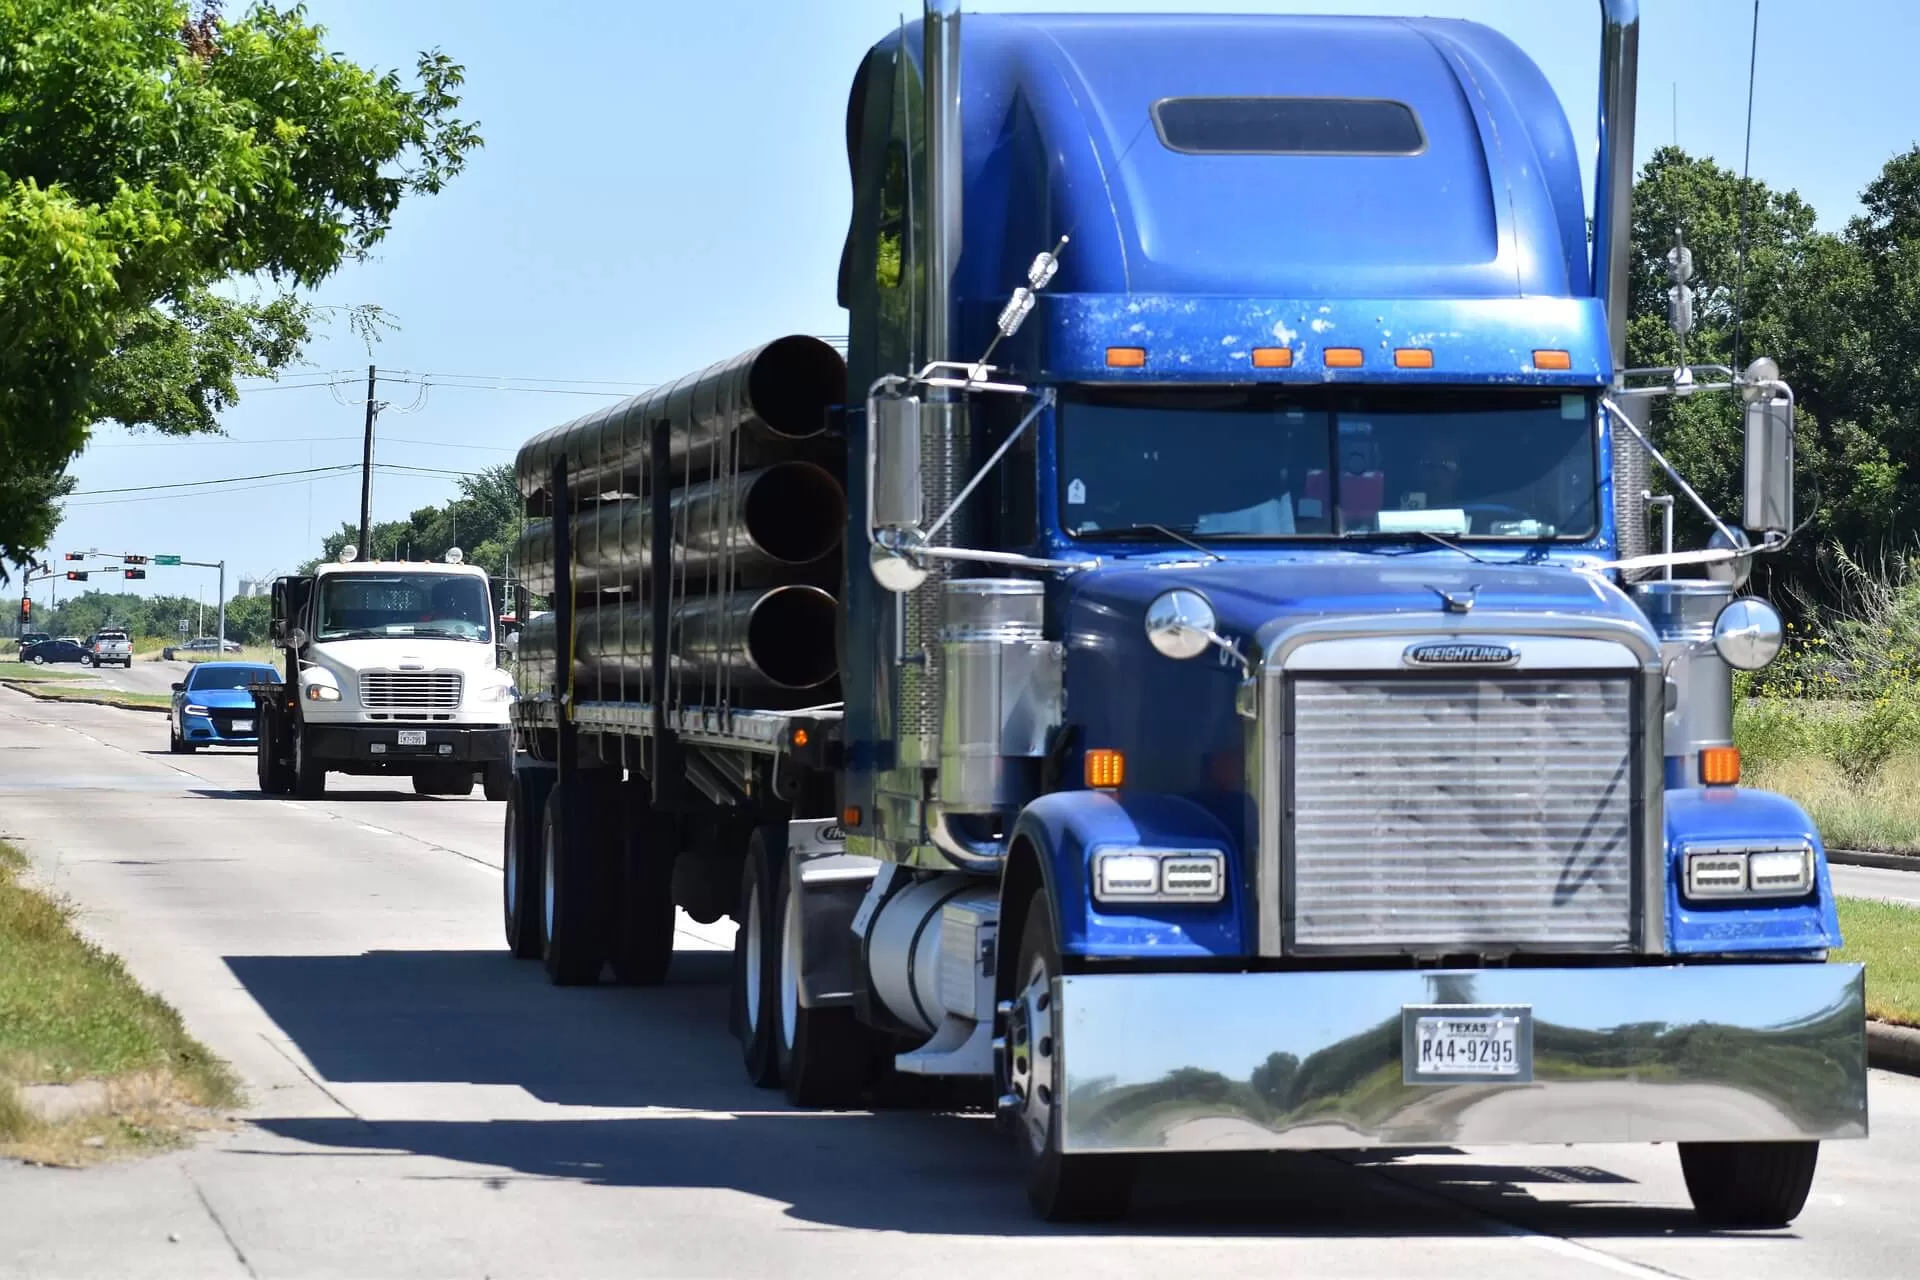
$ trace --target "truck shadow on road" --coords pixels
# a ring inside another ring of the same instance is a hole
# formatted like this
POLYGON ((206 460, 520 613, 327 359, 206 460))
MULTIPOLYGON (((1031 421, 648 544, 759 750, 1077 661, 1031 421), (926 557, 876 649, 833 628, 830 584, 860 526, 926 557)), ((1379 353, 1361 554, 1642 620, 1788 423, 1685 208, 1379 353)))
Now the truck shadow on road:
MULTIPOLYGON (((1007 1140, 985 1116, 911 1112, 815 1113, 788 1108, 779 1094, 747 1085, 726 1022, 725 983, 732 957, 723 951, 681 951, 670 983, 650 990, 551 988, 538 968, 490 951, 428 951, 329 956, 228 956, 231 971, 349 1106, 359 1084, 515 1085, 543 1103, 577 1107, 668 1109, 659 1114, 445 1119, 266 1118, 258 1126, 284 1139, 328 1149, 427 1157, 473 1166, 476 1180, 514 1173, 618 1187, 734 1189, 787 1204, 797 1219, 829 1225, 919 1233, 1058 1234, 1027 1214, 1007 1140)), ((1128 1223, 1081 1230, 1296 1236, 1484 1235, 1493 1227, 1467 1204, 1543 1231, 1554 1222, 1583 1237, 1697 1234, 1690 1212, 1591 1198, 1540 1200, 1531 1188, 1628 1181, 1593 1169, 1471 1164, 1396 1166, 1381 1157, 1290 1154, 1180 1157, 1156 1161, 1138 1189, 1128 1223)), ((523 1112, 526 1105, 481 1094, 452 1092, 432 1103, 434 1113, 523 1112)), ((444 1177, 446 1171, 422 1165, 415 1177, 444 1177)))

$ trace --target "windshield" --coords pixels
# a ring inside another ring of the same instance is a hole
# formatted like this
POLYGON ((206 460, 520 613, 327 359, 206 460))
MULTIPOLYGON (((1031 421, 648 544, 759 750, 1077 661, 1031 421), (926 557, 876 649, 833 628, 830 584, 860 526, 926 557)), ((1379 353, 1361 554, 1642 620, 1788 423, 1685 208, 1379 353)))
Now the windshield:
POLYGON ((269 668, 199 667, 190 674, 189 688, 197 692, 243 688, 254 683, 277 683, 279 679, 277 672, 269 668))
POLYGON ((318 594, 315 638, 319 641, 396 636, 431 636, 491 642, 490 601, 485 582, 478 576, 424 573, 344 573, 323 577, 318 594))
POLYGON ((1153 533, 1156 525, 1181 534, 1230 538, 1417 536, 1423 532, 1472 539, 1585 539, 1597 530, 1596 450, 1592 398, 1583 394, 1425 390, 1306 391, 1261 388, 1081 394, 1063 404, 1058 414, 1062 527, 1077 538, 1153 533))

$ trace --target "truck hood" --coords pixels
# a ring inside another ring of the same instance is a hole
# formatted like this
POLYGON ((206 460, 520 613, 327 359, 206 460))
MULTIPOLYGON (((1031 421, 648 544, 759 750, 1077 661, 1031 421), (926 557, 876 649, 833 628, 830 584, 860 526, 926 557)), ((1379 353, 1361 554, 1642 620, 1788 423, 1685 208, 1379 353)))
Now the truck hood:
POLYGON ((321 665, 340 673, 405 670, 474 672, 493 669, 497 665, 495 646, 485 643, 429 637, 388 637, 317 642, 310 646, 302 662, 321 665))
POLYGON ((1221 634, 1240 641, 1244 652, 1257 651, 1262 633, 1292 622, 1345 615, 1443 615, 1446 595, 1472 595, 1472 614, 1513 613, 1611 619, 1628 623, 1652 637, 1642 614, 1615 585, 1599 576, 1559 566, 1469 562, 1445 551, 1402 553, 1396 550, 1378 554, 1345 554, 1321 561, 1185 561, 1147 565, 1119 564, 1078 575, 1071 581, 1066 626, 1069 648, 1144 645, 1143 623, 1146 606, 1163 592, 1181 586, 1205 595, 1218 615, 1221 634))

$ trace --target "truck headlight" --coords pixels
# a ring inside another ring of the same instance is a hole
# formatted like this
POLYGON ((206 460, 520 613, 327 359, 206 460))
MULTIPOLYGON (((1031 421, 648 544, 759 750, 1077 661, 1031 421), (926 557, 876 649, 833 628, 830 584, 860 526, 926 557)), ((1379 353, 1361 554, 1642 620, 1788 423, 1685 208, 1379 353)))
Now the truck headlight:
POLYGON ((496 702, 509 701, 517 697, 517 689, 510 681, 486 686, 478 691, 478 700, 484 702, 496 702))
POLYGON ((1094 898, 1104 902, 1217 903, 1225 897, 1225 856, 1214 850, 1114 848, 1096 851, 1093 858, 1094 898))
POLYGON ((1776 846, 1697 846, 1685 848, 1685 895, 1691 899, 1743 899, 1796 898, 1806 896, 1814 888, 1812 848, 1802 843, 1776 846))
POLYGON ((306 687, 305 693, 308 700, 317 701, 340 701, 342 692, 336 687, 317 684, 311 684, 306 687))

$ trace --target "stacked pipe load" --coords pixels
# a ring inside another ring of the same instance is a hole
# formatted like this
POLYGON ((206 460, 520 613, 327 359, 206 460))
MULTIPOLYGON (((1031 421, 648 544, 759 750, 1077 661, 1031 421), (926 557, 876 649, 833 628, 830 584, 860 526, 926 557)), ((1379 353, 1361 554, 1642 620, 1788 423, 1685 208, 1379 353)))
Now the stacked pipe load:
POLYGON ((567 474, 574 634, 562 643, 551 616, 529 620, 518 643, 523 689, 553 688, 559 681, 558 649, 571 653, 572 694, 576 701, 652 699, 655 604, 669 617, 666 701, 671 705, 759 707, 794 706, 831 697, 838 673, 836 635, 839 556, 847 524, 843 440, 830 431, 830 412, 846 398, 846 364, 832 346, 804 335, 784 337, 672 383, 546 431, 521 448, 516 472, 528 519, 515 556, 516 573, 536 595, 556 590, 553 473, 563 463, 567 474), (669 504, 668 575, 654 580, 654 498, 664 485, 669 504), (666 468, 653 472, 655 433, 664 429, 666 468))

